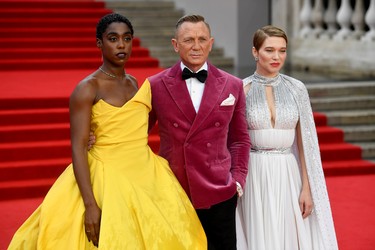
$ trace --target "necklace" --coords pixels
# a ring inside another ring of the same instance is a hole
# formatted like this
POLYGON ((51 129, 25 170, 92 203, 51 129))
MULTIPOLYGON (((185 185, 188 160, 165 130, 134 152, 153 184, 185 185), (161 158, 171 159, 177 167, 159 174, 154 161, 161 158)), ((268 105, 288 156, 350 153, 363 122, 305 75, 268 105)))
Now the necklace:
MULTIPOLYGON (((107 72, 103 69, 101 68, 103 67, 99 67, 100 72, 101 71, 108 76, 113 78, 117 78, 117 76, 107 72)), ((125 71, 123 76, 127 76, 126 75, 125 71)))

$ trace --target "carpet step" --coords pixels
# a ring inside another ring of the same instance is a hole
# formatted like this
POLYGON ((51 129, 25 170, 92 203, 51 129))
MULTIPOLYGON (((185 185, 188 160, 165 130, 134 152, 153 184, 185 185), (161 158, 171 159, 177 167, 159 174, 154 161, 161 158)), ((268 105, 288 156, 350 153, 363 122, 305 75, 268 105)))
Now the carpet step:
POLYGON ((329 144, 327 143, 323 143, 325 144, 320 144, 321 158, 321 160, 326 162, 331 161, 352 160, 357 160, 362 159, 362 151, 360 147, 352 144, 344 143, 333 143, 329 144))
POLYGON ((25 180, 20 181, 4 182, 0 182, 0 200, 6 200, 19 199, 39 197, 44 197, 47 193, 51 186, 52 186, 56 179, 52 178, 47 179, 25 180))
POLYGON ((0 137, 2 143, 23 142, 42 141, 47 141, 66 140, 70 138, 70 127, 69 123, 61 123, 57 124, 45 124, 29 125, 7 126, 0 126, 0 137))
POLYGON ((160 10, 166 11, 164 10, 169 10, 173 11, 175 6, 174 2, 170 1, 166 1, 160 0, 162 1, 109 1, 106 3, 106 7, 119 10, 123 9, 136 10, 140 10, 144 11, 147 10, 151 11, 160 10))
MULTIPOLYGON (((2 143, 10 143, 17 142, 15 143, 30 142, 44 142, 51 141, 70 140, 70 126, 68 122, 65 123, 36 124, 29 125, 5 126, 0 126, 0 139, 2 143)), ((150 132, 149 144, 152 144, 152 147, 155 148, 155 143, 159 144, 159 138, 157 132, 157 127, 150 132)))
MULTIPOLYGON (((38 109, 36 110, 0 111, 0 120, 2 121, 0 125, 0 137, 3 142, 35 141, 68 139, 70 135, 69 124, 69 113, 68 109, 38 109)), ((341 142, 343 139, 343 130, 326 126, 318 126, 317 131, 320 144, 321 143, 328 142, 328 143, 341 142)), ((157 131, 152 133, 157 134, 157 131)))
POLYGON ((46 8, 0 8, 0 16, 3 18, 12 18, 18 16, 21 18, 42 18, 40 17, 52 19, 59 18, 94 18, 98 19, 107 14, 112 12, 111 10, 103 8, 92 8, 90 5, 90 8, 50 8, 52 7, 46 8))
POLYGON ((327 119, 326 115, 325 115, 322 113, 317 112, 313 112, 314 121, 316 126, 318 127, 319 126, 326 126, 327 124, 327 119))
POLYGON ((159 152, 160 146, 160 138, 158 134, 152 133, 149 136, 148 140, 148 144, 150 148, 151 148, 153 152, 157 154, 159 152))
POLYGON ((318 136, 319 143, 333 143, 342 142, 344 137, 344 134, 342 130, 337 128, 326 126, 318 126, 316 127, 318 136))
MULTIPOLYGON (((66 138, 68 139, 58 140, 31 141, 13 142, 8 143, 4 142, 0 142, 0 159, 4 162, 20 161, 29 160, 51 159, 58 158, 67 158, 71 157, 71 145, 69 137, 66 138)), ((150 147, 154 152, 158 152, 159 148, 159 139, 157 135, 150 135, 149 143, 150 147)))
MULTIPOLYGON (((18 59, 10 59, 4 60, 0 59, 0 68, 3 70, 19 70, 20 68, 24 68, 29 70, 52 69, 74 69, 78 68, 83 69, 96 69, 102 62, 100 58, 60 58, 62 59, 57 58, 49 59, 46 58, 42 59, 24 59, 21 61, 18 59)), ((159 60, 149 57, 131 57, 126 64, 127 68, 156 67, 160 66, 159 65, 159 60)))
MULTIPOLYGON (((29 109, 11 110, 0 110, 0 126, 11 126, 15 128, 14 126, 21 125, 23 126, 33 124, 46 124, 44 125, 55 123, 69 123, 69 108, 63 108, 33 109, 29 109)), ((35 99, 35 103, 30 101, 28 103, 29 105, 38 106, 42 104, 38 104, 39 99, 35 99)), ((44 105, 49 105, 48 102, 44 102, 43 101, 44 105)))
MULTIPOLYGON (((14 117, 19 114, 20 115, 24 114, 29 117, 26 119, 32 119, 30 116, 30 109, 36 109, 35 112, 37 114, 45 112, 49 112, 64 113, 64 110, 68 110, 69 104, 69 97, 34 97, 32 98, 4 98, 0 99, 0 105, 1 109, 0 112, 0 116, 5 115, 5 116, 14 117)), ((12 122, 0 119, 0 124, 9 124, 6 122, 12 122)))
POLYGON ((0 28, 51 28, 55 27, 59 28, 61 27, 68 28, 66 27, 76 28, 80 27, 85 28, 96 27, 97 21, 98 23, 98 18, 71 18, 67 19, 63 18, 45 18, 41 17, 37 18, 6 18, 0 17, 0 28))
MULTIPOLYGON (((9 50, 10 49, 0 49, 0 58, 3 60, 8 59, 12 59, 16 58, 19 60, 23 61, 23 59, 47 59, 51 58, 55 59, 60 58, 91 58, 96 60, 101 57, 101 53, 98 48, 92 47, 94 48, 37 48, 39 49, 31 48, 21 48, 9 50)), ((139 57, 143 58, 145 57, 149 57, 149 50, 144 48, 136 47, 132 49, 131 57, 134 58, 139 57)))
POLYGON ((30 160, 24 161, 4 162, 0 162, 0 182, 13 181, 23 180, 28 179, 39 179, 52 178, 56 179, 71 162, 71 158, 57 158, 53 159, 30 160))
POLYGON ((70 140, 60 140, 58 141, 53 141, 31 142, 24 142, 0 143, 0 158, 4 162, 16 161, 31 160, 46 159, 63 158, 67 158, 71 157, 71 147, 70 140))
MULTIPOLYGON (((0 145, 0 158, 6 161, 10 161, 31 159, 31 160, 47 158, 49 159, 54 158, 71 157, 70 141, 68 140, 55 141, 50 141, 34 142, 24 142, 2 143, 0 145), (48 154, 44 153, 48 151, 48 154)), ((353 159, 361 159, 362 156, 361 147, 350 144, 344 143, 340 143, 336 144, 320 144, 321 153, 322 161, 348 160, 353 159)), ((158 143, 157 139, 151 140, 150 145, 153 143, 158 143)), ((154 146, 151 147, 154 149, 154 146)))
POLYGON ((345 160, 341 161, 337 160, 339 161, 322 162, 325 175, 326 176, 352 175, 375 174, 375 163, 371 162, 372 161, 360 160, 345 160))
MULTIPOLYGON (((36 49, 45 48, 76 48, 74 49, 81 48, 96 48, 96 40, 94 35, 91 37, 77 37, 71 38, 67 37, 63 38, 59 37, 34 37, 22 39, 23 40, 12 38, 0 38, 0 48, 5 49, 11 49, 13 52, 13 49, 32 48, 36 49)), ((133 38, 133 48, 140 47, 140 40, 137 38, 133 38)))
MULTIPOLYGON (((51 38, 64 38, 62 39, 71 38, 92 38, 94 41, 96 37, 96 29, 94 25, 93 27, 81 28, 66 28, 62 27, 58 28, 28 28, 22 27, 18 28, 14 28, 0 27, 0 37, 6 37, 15 39, 16 38, 22 38, 22 40, 30 38, 46 37, 51 38)), ((139 45, 138 43, 134 45, 139 45)), ((139 38, 134 38, 137 39, 139 38)))
POLYGON ((45 1, 33 1, 11 0, 1 0, 0 3, 0 8, 4 9, 8 8, 25 8, 29 9, 52 8, 81 8, 85 9, 90 8, 102 8, 106 7, 104 2, 94 1, 67 1, 63 0, 45 1))

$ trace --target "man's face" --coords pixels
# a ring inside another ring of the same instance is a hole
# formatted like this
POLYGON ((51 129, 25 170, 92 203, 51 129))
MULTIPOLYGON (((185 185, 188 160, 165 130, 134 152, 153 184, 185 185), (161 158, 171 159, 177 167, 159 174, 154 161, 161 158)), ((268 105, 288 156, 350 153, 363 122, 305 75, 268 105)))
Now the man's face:
POLYGON ((172 43, 174 47, 174 49, 179 55, 183 63, 188 67, 195 72, 200 69, 207 60, 213 44, 214 39, 210 36, 210 32, 208 28, 204 22, 193 23, 191 22, 183 22, 179 28, 176 32, 176 38, 172 39, 172 43))

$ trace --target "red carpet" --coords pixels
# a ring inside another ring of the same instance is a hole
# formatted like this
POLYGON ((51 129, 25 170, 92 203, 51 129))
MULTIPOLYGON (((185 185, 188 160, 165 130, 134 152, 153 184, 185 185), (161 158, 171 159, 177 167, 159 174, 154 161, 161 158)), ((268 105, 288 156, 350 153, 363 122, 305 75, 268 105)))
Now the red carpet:
MULTIPOLYGON (((70 93, 78 82, 101 64, 99 51, 95 48, 95 28, 98 18, 111 11, 104 8, 104 3, 91 1, 6 1, 0 0, 0 179, 0 249, 5 249, 14 231, 37 206, 54 181, 71 160, 70 155, 68 101, 70 93)), ((373 236, 374 231, 373 200, 374 195, 375 165, 361 159, 361 149, 343 141, 343 131, 327 126, 327 118, 322 114, 314 113, 316 122, 324 169, 327 179, 341 249, 374 249, 369 247, 375 245, 373 236)), ((160 71, 157 59, 149 57, 149 51, 141 46, 141 42, 137 37, 134 41, 132 57, 126 66, 127 72, 135 76, 141 84, 145 78, 160 71)), ((154 151, 158 150, 158 138, 156 129, 150 136, 149 142, 154 151)))
MULTIPOLYGON (((327 184, 328 187, 339 246, 339 250, 373 250, 375 245, 375 217, 373 211, 375 204, 375 190, 374 186, 375 180, 375 175, 351 176, 327 177, 327 184)), ((12 200, 0 201, 0 212, 1 216, 0 225, 0 249, 6 249, 15 231, 34 210, 41 202, 43 198, 36 198, 32 199, 12 200)))
MULTIPOLYGON (((82 79, 100 66, 101 62, 100 50, 96 46, 96 40, 95 36, 96 24, 100 17, 113 11, 104 8, 104 2, 88 1, 26 1, 16 0, 8 1, 0 0, 0 77, 1 81, 0 108, 0 200, 35 197, 43 196, 56 178, 71 160, 69 132, 68 98, 75 85, 82 79)), ((126 66, 127 72, 135 76, 141 85, 145 78, 160 71, 157 59, 150 57, 148 49, 142 47, 139 39, 134 37, 132 55, 126 66)), ((150 145, 156 152, 159 146, 158 142, 157 129, 150 137, 150 145)))

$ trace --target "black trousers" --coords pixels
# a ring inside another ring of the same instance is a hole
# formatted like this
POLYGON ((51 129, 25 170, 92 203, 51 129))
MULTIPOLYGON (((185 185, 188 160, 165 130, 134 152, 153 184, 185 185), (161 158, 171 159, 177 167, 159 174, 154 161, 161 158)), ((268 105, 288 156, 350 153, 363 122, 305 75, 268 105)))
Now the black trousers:
POLYGON ((237 194, 230 199, 212 206, 208 209, 196 209, 197 214, 205 231, 208 243, 208 250, 236 250, 236 233, 235 214, 237 202, 237 194))

